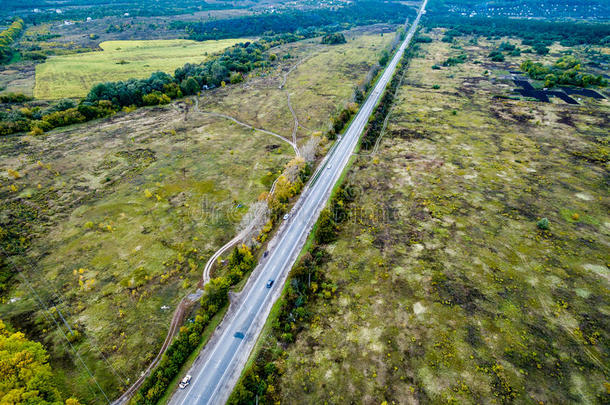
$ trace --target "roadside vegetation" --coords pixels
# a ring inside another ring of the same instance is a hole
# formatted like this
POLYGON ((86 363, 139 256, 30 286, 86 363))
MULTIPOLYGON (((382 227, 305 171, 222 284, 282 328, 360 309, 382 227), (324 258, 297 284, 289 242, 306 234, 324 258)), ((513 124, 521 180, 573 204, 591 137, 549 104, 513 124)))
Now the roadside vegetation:
MULTIPOLYGON (((285 292, 231 398, 231 403, 450 403, 608 403, 608 298, 608 237, 607 147, 600 132, 608 125, 608 101, 582 97, 576 107, 559 100, 543 103, 514 97, 507 70, 518 69, 525 57, 508 55, 505 62, 492 61, 489 54, 510 38, 455 37, 451 44, 441 41, 447 31, 436 29, 425 34, 434 40, 421 42, 396 97, 385 134, 376 153, 362 152, 346 177, 340 196, 321 217, 314 246, 293 269, 285 292), (459 65, 440 67, 442 61, 465 53, 466 57, 459 65)), ((544 64, 567 50, 587 64, 588 47, 565 47, 551 43, 550 55, 526 57, 544 64)))

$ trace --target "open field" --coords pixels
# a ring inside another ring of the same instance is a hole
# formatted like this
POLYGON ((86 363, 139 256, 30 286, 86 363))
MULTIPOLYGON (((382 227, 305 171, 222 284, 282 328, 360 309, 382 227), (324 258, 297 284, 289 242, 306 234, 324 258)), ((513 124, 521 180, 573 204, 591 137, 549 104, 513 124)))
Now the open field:
POLYGON ((608 403, 610 317, 609 287, 610 205, 608 182, 608 100, 583 99, 578 106, 561 102, 543 103, 494 97, 511 95, 512 85, 489 73, 509 66, 489 61, 490 44, 482 39, 477 46, 464 38, 454 45, 435 42, 421 45, 420 55, 412 60, 395 104, 387 132, 376 155, 361 155, 345 179, 356 191, 356 199, 350 206, 350 218, 342 227, 338 241, 326 247, 331 259, 321 265, 329 283, 337 285, 336 297, 299 309, 298 314, 307 313, 310 320, 293 345, 284 346, 269 338, 265 345, 278 359, 264 369, 278 370, 279 379, 273 382, 274 395, 283 403, 375 404, 440 403, 608 403), (433 71, 432 67, 463 51, 469 56, 466 63, 433 71), (549 219, 548 229, 537 224, 543 217, 549 219))
POLYGON ((260 76, 253 78, 242 85, 240 91, 229 89, 218 89, 218 92, 204 94, 201 101, 201 110, 220 112, 232 115, 241 120, 278 133, 288 138, 291 137, 294 121, 287 103, 287 91, 290 95, 290 101, 300 124, 297 136, 299 143, 306 141, 312 132, 328 130, 330 116, 342 108, 351 98, 354 86, 364 79, 365 75, 378 58, 382 49, 391 41, 395 27, 382 25, 367 27, 361 27, 346 32, 347 43, 339 45, 321 45, 319 37, 285 45, 270 51, 280 58, 290 55, 277 69, 260 76), (287 73, 286 85, 280 90, 279 86, 287 73))
POLYGON ((42 64, 36 66, 36 83, 34 91, 35 98, 46 99, 58 99, 68 97, 84 97, 94 84, 101 82, 123 80, 131 78, 144 78, 156 71, 162 71, 170 73, 187 63, 198 63, 204 61, 208 55, 222 50, 240 41, 237 39, 215 40, 199 42, 178 39, 174 40, 109 41, 98 44, 103 51, 51 57, 42 64))
MULTIPOLYGON (((268 134, 253 131, 224 118, 198 112, 191 102, 182 100, 164 107, 143 108, 129 114, 121 113, 109 118, 56 130, 38 138, 25 135, 5 137, 0 147, 0 198, 11 210, 2 212, 0 224, 15 235, 15 251, 22 254, 11 258, 28 282, 23 284, 20 276, 0 310, 0 318, 17 326, 47 347, 64 393, 75 393, 87 404, 105 402, 65 341, 62 331, 46 320, 29 285, 48 306, 55 306, 76 333, 73 344, 97 380, 112 399, 133 380, 155 356, 167 332, 171 315, 180 299, 195 286, 210 255, 236 234, 242 217, 263 191, 267 191, 294 153, 289 144, 268 134)), ((281 72, 267 72, 265 77, 254 77, 244 83, 206 92, 199 103, 202 110, 207 102, 228 106, 217 110, 259 128, 277 130, 290 138, 293 122, 284 91, 278 89, 281 72), (246 106, 252 111, 267 100, 243 97, 266 78, 273 83, 267 86, 279 94, 258 116, 242 114, 246 106)), ((298 85, 309 86, 316 79, 330 100, 311 116, 321 123, 350 98, 351 90, 377 60, 380 48, 392 35, 379 35, 379 26, 352 32, 354 46, 361 43, 358 75, 348 65, 352 59, 335 61, 336 73, 293 70, 286 83, 290 91, 300 91, 291 74, 309 78, 298 85)), ((320 46, 317 41, 290 47, 319 48, 320 54, 339 52, 354 55, 349 46, 334 47, 320 46)), ((281 67, 288 69, 301 59, 287 59, 281 67)))

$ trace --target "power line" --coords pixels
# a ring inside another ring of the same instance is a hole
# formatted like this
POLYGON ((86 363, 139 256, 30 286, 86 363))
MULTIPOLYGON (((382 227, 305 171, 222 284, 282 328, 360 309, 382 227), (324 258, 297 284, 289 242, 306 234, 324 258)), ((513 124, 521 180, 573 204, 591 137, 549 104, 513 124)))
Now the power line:
POLYGON ((52 314, 48 307, 27 279, 23 273, 9 258, 4 249, 5 248, 0 247, 1 252, 6 259, 7 263, 11 265, 21 277, 27 286, 33 293, 43 310, 43 314, 48 322, 49 318, 45 313, 51 314, 51 318, 78 359, 107 401, 110 405, 111 402, 103 389, 100 385, 78 352, 72 344, 58 322, 52 314))

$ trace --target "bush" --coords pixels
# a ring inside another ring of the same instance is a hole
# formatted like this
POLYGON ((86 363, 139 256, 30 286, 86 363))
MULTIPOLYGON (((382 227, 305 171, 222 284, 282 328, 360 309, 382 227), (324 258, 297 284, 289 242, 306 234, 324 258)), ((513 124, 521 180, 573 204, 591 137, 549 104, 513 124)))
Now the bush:
POLYGON ((547 230, 550 228, 550 224, 549 220, 545 217, 546 218, 543 218, 537 222, 537 227, 542 230, 547 230))
POLYGON ((467 55, 466 54, 462 54, 456 57, 451 57, 444 61, 442 65, 447 67, 450 66, 454 66, 458 64, 464 63, 467 59, 467 55))
POLYGON ((53 127, 67 126, 72 124, 85 122, 87 119, 84 115, 79 112, 77 108, 71 108, 64 111, 59 111, 43 116, 42 119, 53 127))
POLYGON ((505 58, 502 52, 498 50, 494 50, 488 55, 492 61, 497 62, 501 62, 505 61, 505 58))
POLYGON ((326 35, 322 37, 321 43, 324 44, 334 45, 335 44, 341 44, 346 43, 346 39, 342 33, 332 33, 326 35))
POLYGON ((33 97, 27 96, 21 93, 6 93, 0 95, 0 103, 21 103, 33 100, 33 97))
POLYGON ((243 81, 243 77, 241 73, 239 72, 232 72, 230 76, 230 82, 231 84, 235 84, 239 83, 243 81))
POLYGON ((379 64, 380 66, 384 66, 388 63, 390 56, 389 52, 387 50, 383 50, 381 56, 379 60, 379 64))
POLYGON ((147 106, 161 105, 170 103, 171 100, 169 96, 158 91, 154 91, 153 93, 147 94, 142 97, 142 103, 147 106))

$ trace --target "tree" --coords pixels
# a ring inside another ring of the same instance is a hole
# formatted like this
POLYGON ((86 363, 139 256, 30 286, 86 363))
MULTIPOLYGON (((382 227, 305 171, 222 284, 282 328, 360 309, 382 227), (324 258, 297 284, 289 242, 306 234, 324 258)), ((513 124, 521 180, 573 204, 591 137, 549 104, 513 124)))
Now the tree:
POLYGON ((384 66, 386 65, 389 60, 390 55, 389 54, 387 50, 384 50, 379 60, 379 65, 384 66))
MULTIPOLYGON (((42 405, 62 403, 61 396, 55 384, 51 368, 48 362, 48 354, 40 343, 28 340, 23 333, 10 331, 1 320, 0 323, 0 374, 2 378, 0 384, 0 404, 33 404, 42 405)), ((70 405, 78 404, 71 400, 70 405)))
POLYGON ((318 222, 318 228, 316 232, 316 238, 319 243, 323 244, 331 242, 336 238, 337 232, 337 226, 333 220, 331 211, 326 208, 321 213, 318 222))
POLYGON ((184 81, 182 83, 180 87, 181 87, 182 92, 186 95, 192 95, 198 93, 201 89, 198 82, 193 77, 189 77, 184 81))

